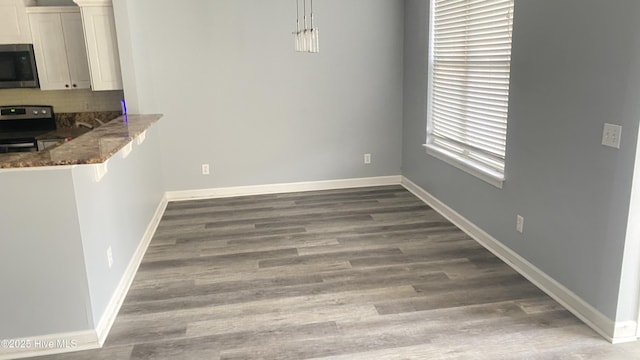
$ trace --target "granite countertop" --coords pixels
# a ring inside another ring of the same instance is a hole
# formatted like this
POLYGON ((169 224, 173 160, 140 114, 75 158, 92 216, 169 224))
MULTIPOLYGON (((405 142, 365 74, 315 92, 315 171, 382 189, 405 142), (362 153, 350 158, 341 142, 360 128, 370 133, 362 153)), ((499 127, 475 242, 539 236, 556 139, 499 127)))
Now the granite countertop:
POLYGON ((128 124, 125 120, 125 116, 121 116, 95 129, 59 146, 39 152, 16 153, 0 154, 0 168, 19 168, 103 163, 121 149, 130 143, 160 119, 162 115, 128 115, 128 124))
POLYGON ((91 131, 91 129, 85 128, 66 128, 64 129, 58 129, 42 135, 36 137, 36 140, 46 140, 67 139, 73 139, 77 138, 82 135, 91 131))

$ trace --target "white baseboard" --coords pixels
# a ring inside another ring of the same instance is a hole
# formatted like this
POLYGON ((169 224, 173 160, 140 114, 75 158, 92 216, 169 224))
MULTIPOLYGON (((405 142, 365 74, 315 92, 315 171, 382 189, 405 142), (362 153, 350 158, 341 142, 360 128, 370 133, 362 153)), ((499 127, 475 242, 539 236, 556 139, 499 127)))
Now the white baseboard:
POLYGON ((380 177, 284 184, 278 184, 188 191, 167 192, 159 205, 152 219, 148 225, 144 235, 130 262, 95 329, 80 332, 57 334, 22 339, 17 342, 26 346, 13 348, 0 346, 0 360, 22 358, 77 351, 93 349, 102 347, 108 335, 137 272, 138 268, 158 226, 169 201, 213 198, 291 192, 323 190, 391 185, 401 185, 401 176, 380 177))
POLYGON ((24 339, 17 344, 31 344, 29 348, 14 348, 0 347, 0 360, 21 358, 99 348, 103 345, 136 274, 143 257, 158 226, 169 201, 175 201, 265 194, 340 189, 400 184, 438 212, 562 305, 610 342, 619 343, 637 340, 636 333, 638 325, 635 321, 621 322, 614 322, 575 294, 458 213, 405 177, 399 176, 387 176, 367 178, 250 186, 186 191, 167 192, 158 207, 139 245, 95 330, 49 335, 24 339))
POLYGON ((616 322, 610 319, 567 288, 490 235, 404 176, 401 182, 404 187, 446 218, 511 267, 559 303, 610 342, 617 343, 638 340, 635 336, 637 325, 635 321, 623 322, 616 322))
POLYGON ((165 195, 158 206, 128 266, 111 298, 103 315, 99 321, 96 329, 70 333, 55 334, 16 340, 19 347, 8 347, 3 343, 0 347, 0 360, 31 357, 94 349, 102 347, 107 337, 137 272, 138 268, 158 226, 168 203, 165 195))
POLYGON ((378 177, 336 180, 305 182, 261 185, 220 188, 167 192, 166 197, 170 201, 198 200, 203 199, 220 198, 240 196, 257 195, 281 193, 326 190, 365 187, 391 185, 400 185, 402 176, 386 176, 384 177, 378 177))
POLYGON ((614 344, 637 341, 638 339, 637 335, 638 323, 635 321, 620 321, 615 323, 614 335, 610 341, 614 344))
POLYGON ((127 267, 127 268, 111 298, 104 313, 98 323, 96 330, 99 346, 102 347, 116 318, 135 276, 143 258, 163 215, 168 203, 165 195, 157 208, 155 213, 151 221, 148 225, 143 237, 127 267))
POLYGON ((2 340, 2 344, 0 347, 0 360, 16 359, 23 358, 55 354, 99 348, 100 346, 95 330, 86 330, 88 331, 73 332, 47 335, 20 339, 6 340, 2 340))

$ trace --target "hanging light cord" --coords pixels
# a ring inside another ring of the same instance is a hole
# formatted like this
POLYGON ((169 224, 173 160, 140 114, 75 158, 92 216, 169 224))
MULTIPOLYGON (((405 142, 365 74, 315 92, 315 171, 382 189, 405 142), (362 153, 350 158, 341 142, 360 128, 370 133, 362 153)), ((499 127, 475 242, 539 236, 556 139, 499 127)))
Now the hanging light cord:
POLYGON ((304 2, 304 29, 306 32, 307 28, 307 17, 306 6, 307 0, 303 0, 304 2))
POLYGON ((296 21, 297 29, 296 29, 299 33, 300 29, 299 24, 300 24, 299 19, 299 0, 296 0, 296 21))

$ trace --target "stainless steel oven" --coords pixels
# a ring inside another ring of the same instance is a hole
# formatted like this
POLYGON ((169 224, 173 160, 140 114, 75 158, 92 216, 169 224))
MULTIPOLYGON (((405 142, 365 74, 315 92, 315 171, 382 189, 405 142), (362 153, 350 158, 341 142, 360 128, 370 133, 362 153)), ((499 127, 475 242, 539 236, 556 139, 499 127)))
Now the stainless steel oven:
POLYGON ((38 146, 37 137, 43 135, 56 129, 55 117, 51 106, 21 106, 0 106, 0 153, 38 151, 38 146))
POLYGON ((33 47, 33 44, 13 44, 11 45, 0 45, 0 88, 39 88, 39 83, 33 47))

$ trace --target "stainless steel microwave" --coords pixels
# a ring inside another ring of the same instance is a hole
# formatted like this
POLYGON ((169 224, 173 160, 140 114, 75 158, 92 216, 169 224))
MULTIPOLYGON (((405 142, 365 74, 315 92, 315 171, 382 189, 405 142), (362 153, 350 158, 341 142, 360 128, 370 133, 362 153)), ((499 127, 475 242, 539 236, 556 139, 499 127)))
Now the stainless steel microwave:
POLYGON ((15 88, 39 88, 39 83, 33 47, 33 44, 13 44, 9 45, 0 45, 0 89, 15 88))

